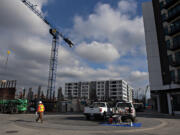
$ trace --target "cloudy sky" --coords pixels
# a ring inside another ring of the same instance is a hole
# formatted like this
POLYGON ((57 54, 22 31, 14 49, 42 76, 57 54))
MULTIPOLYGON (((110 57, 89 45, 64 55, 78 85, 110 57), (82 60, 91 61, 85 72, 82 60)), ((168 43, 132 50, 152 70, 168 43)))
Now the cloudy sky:
MULTIPOLYGON (((145 88, 148 83, 148 76, 146 56, 144 30, 141 6, 142 2, 148 0, 28 0, 32 3, 35 4, 37 9, 42 12, 47 19, 66 36, 70 38, 75 44, 74 48, 70 48, 62 41, 60 41, 58 60, 57 78, 56 87, 62 86, 63 88, 65 82, 90 81, 94 80, 117 79, 124 79, 135 88, 145 88)), ((0 80, 10 79, 9 80, 18 80, 18 88, 23 87, 27 88, 31 87, 35 88, 39 85, 43 86, 46 90, 48 79, 49 60, 50 54, 52 37, 49 33, 49 27, 19 0, 0 0, 0 80), (11 51, 7 63, 7 50, 11 51)))

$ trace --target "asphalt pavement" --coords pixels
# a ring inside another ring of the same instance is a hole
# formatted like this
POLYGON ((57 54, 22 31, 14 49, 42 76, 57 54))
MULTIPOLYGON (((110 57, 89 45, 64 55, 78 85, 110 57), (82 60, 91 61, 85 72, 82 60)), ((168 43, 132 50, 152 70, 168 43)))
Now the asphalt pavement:
POLYGON ((153 112, 149 111, 145 111, 147 112, 143 112, 137 113, 137 123, 141 123, 143 125, 140 127, 135 127, 105 126, 101 124, 106 122, 102 120, 86 120, 84 116, 81 114, 58 114, 54 115, 54 114, 44 116, 44 122, 42 125, 40 122, 36 124, 35 120, 36 116, 33 114, 16 114, 12 115, 4 114, 0 114, 0 135, 8 134, 19 135, 30 135, 34 134, 43 135, 57 135, 55 134, 62 135, 87 135, 85 134, 92 135, 105 135, 103 134, 112 135, 120 134, 127 135, 131 134, 136 135, 170 135, 168 134, 179 135, 180 133, 180 118, 177 116, 171 116, 153 112))

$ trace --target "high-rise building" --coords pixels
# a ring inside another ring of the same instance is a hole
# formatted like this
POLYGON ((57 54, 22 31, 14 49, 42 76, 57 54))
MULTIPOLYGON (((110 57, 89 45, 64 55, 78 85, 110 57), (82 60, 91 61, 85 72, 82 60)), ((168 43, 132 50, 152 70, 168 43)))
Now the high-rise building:
POLYGON ((171 114, 180 112, 180 0, 152 0, 152 2, 146 2, 142 4, 145 30, 146 46, 148 63, 149 77, 151 93, 155 100, 155 106, 159 112, 167 113, 171 114))

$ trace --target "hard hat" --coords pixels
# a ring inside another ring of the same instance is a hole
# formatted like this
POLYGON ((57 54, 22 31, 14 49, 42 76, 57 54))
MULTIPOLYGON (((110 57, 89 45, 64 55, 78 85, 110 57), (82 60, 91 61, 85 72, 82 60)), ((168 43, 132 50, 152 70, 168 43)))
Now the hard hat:
POLYGON ((42 101, 39 101, 39 104, 42 104, 42 101))

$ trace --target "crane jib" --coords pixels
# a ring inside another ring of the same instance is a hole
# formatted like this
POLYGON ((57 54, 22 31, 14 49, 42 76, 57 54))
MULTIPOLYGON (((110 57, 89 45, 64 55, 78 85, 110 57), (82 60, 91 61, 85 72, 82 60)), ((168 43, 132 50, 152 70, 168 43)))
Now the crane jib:
POLYGON ((21 0, 24 4, 34 12, 37 16, 41 18, 43 22, 47 24, 49 27, 50 25, 49 33, 53 36, 51 52, 50 60, 49 73, 48 84, 47 95, 47 99, 53 100, 52 99, 53 94, 54 96, 55 88, 56 76, 58 56, 58 45, 56 45, 58 40, 56 40, 60 37, 70 46, 68 47, 72 47, 73 45, 73 44, 68 38, 64 37, 62 33, 61 33, 55 28, 49 22, 44 16, 41 12, 36 9, 36 5, 34 5, 27 0, 21 0))

